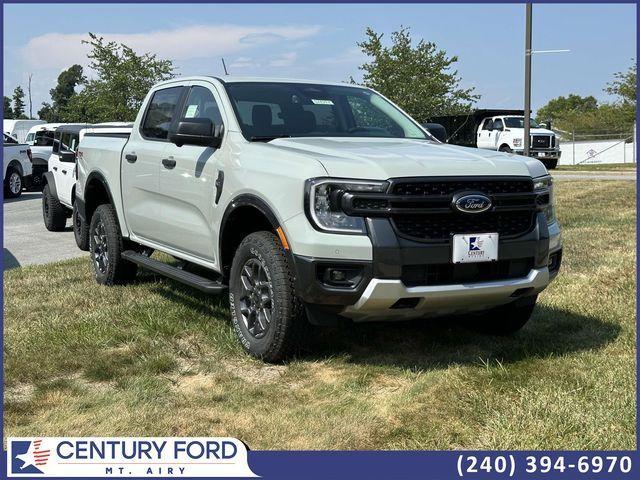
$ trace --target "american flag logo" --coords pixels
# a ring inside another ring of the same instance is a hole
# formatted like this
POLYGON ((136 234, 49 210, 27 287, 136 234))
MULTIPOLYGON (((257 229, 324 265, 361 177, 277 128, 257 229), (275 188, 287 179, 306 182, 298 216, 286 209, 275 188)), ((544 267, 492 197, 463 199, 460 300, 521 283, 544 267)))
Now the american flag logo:
POLYGON ((42 467, 46 465, 50 456, 50 449, 43 449, 42 440, 40 439, 36 439, 31 442, 26 452, 21 454, 15 455, 15 458, 23 462, 19 470, 23 470, 30 466, 32 466, 41 471, 42 467))

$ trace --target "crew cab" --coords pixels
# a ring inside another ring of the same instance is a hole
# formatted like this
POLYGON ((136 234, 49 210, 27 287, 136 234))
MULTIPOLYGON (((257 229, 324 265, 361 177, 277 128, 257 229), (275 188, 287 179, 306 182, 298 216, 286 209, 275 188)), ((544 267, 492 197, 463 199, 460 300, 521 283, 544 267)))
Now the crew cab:
POLYGON ((123 134, 127 136, 131 131, 131 124, 122 123, 117 125, 105 124, 90 125, 86 124, 60 124, 54 128, 54 134, 51 138, 52 145, 52 152, 47 162, 48 170, 42 177, 43 194, 42 199, 42 209, 44 225, 49 231, 63 231, 66 227, 67 219, 71 217, 76 244, 79 248, 85 251, 89 250, 88 227, 79 217, 75 200, 77 173, 76 162, 77 148, 86 133, 103 134, 123 134))
POLYGON ((76 197, 79 215, 89 225, 90 257, 97 283, 107 285, 131 282, 139 266, 214 295, 228 290, 233 326, 242 346, 251 354, 266 361, 278 361, 295 352, 309 331, 308 323, 324 325, 341 318, 353 321, 397 320, 455 314, 468 316, 479 330, 503 334, 515 332, 529 320, 538 296, 559 272, 562 253, 561 237, 554 207, 553 182, 542 162, 496 151, 470 149, 441 143, 398 107, 374 90, 353 85, 287 80, 203 76, 172 79, 154 86, 145 99, 129 135, 85 135, 79 146, 76 197), (152 253, 158 250, 178 260, 177 265, 166 262, 152 253))
POLYGON ((48 161, 52 153, 54 139, 55 129, 64 124, 60 123, 46 123, 32 126, 26 136, 25 142, 30 146, 32 154, 31 160, 32 162, 32 182, 34 187, 41 188, 43 185, 43 176, 48 170, 48 161))
POLYGON ((32 172, 31 157, 31 152, 29 146, 25 144, 21 144, 13 137, 3 132, 3 160, 4 198, 14 198, 20 196, 23 189, 29 185, 32 172))
MULTIPOLYGON (((486 110, 477 110, 468 114, 439 117, 434 117, 432 121, 442 125, 449 135, 447 139, 448 143, 523 155, 524 151, 524 110, 486 110)), ((529 156, 538 159, 549 169, 555 169, 561 156, 559 140, 553 131, 531 119, 530 124, 530 147, 529 156)))

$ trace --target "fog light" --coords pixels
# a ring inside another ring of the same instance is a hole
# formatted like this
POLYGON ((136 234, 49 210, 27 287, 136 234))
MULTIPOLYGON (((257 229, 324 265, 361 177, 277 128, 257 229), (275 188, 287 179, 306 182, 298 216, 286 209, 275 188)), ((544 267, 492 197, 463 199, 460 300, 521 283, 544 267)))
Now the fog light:
POLYGON ((342 266, 326 266, 320 276, 322 282, 326 285, 334 287, 351 288, 357 286, 362 277, 362 267, 342 266))

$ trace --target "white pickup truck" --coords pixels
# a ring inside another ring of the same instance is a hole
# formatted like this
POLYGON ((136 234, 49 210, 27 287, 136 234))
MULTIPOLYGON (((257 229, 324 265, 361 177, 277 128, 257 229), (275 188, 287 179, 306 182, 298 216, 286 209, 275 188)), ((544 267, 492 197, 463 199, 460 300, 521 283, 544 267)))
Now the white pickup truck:
POLYGON ((286 80, 202 77, 176 78, 153 87, 143 103, 130 135, 86 134, 79 146, 76 197, 79 214, 89 225, 90 256, 97 282, 108 285, 132 281, 139 266, 212 294, 228 290, 233 325, 242 346, 253 355, 266 361, 278 361, 298 349, 310 323, 327 324, 341 317, 355 321, 404 319, 455 314, 467 314, 480 330, 502 334, 518 331, 529 319, 539 294, 559 272, 562 253, 560 231, 555 215, 552 179, 541 162, 499 152, 483 151, 442 144, 394 104, 373 90, 352 85, 286 80), (181 260, 176 266, 150 256, 155 249, 181 260))
POLYGON ((31 174, 32 174, 31 153, 28 145, 18 143, 16 139, 3 132, 3 162, 4 198, 14 198, 20 196, 23 189, 30 184, 31 174))

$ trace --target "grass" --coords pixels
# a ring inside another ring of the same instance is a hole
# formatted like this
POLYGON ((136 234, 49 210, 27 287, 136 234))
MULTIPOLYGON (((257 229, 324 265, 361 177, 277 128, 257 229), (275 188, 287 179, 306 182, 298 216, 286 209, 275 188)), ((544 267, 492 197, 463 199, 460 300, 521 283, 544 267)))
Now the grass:
MULTIPOLYGON (((620 163, 616 164, 590 164, 568 165, 559 165, 556 167, 556 171, 592 171, 596 172, 603 171, 618 171, 622 172, 635 171, 638 166, 634 163, 620 163)), ((553 170, 551 173, 553 174, 553 170)))
POLYGON ((201 295, 170 281, 144 275, 132 286, 106 288, 95 284, 86 258, 5 272, 5 436, 235 436, 255 449, 636 449, 636 360, 635 186, 633 182, 558 182, 559 216, 564 228, 565 256, 562 275, 542 294, 531 323, 511 339, 477 335, 447 319, 423 322, 354 325, 324 330, 317 335, 313 352, 283 365, 265 365, 244 355, 234 337, 225 300, 201 295))

